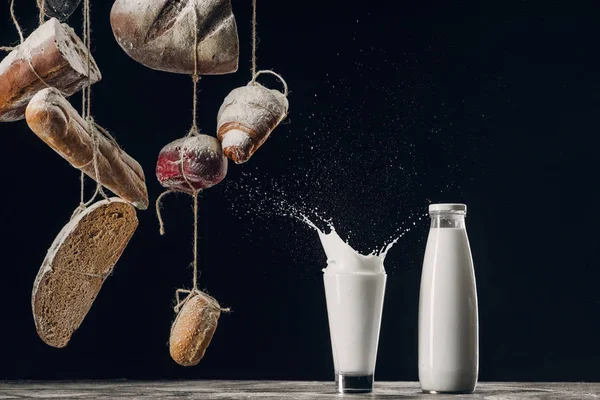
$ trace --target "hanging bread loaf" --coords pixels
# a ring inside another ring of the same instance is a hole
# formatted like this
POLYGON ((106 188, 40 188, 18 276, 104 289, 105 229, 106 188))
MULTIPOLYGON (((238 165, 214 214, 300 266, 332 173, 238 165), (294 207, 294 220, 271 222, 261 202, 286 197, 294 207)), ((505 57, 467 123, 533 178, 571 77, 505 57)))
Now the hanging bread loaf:
POLYGON ((98 152, 97 161, 99 182, 125 200, 131 203, 139 209, 146 209, 148 205, 148 197, 144 173, 140 165, 114 142, 99 132, 97 128, 83 119, 71 105, 56 89, 49 88, 41 91, 32 99, 26 110, 27 123, 33 132, 58 153, 75 167, 83 171, 92 179, 96 179, 96 175, 93 162, 94 152, 94 135, 98 141, 98 152))
POLYGON ((65 94, 70 95, 87 86, 89 81, 93 84, 101 79, 101 74, 90 54, 89 75, 88 79, 87 49, 71 28, 65 24, 61 24, 56 18, 52 18, 35 30, 27 39, 0 62, 0 121, 16 121, 24 118, 26 106, 35 94, 48 86, 55 87, 65 94))
POLYGON ((221 309, 217 301, 205 293, 200 292, 196 292, 187 300, 179 312, 172 326, 170 336, 169 344, 171 357, 174 361, 183 366, 194 366, 199 363, 211 341, 217 326, 221 311, 221 309))
POLYGON ((118 198, 100 201, 73 216, 71 220, 60 232, 51 246, 35 280, 32 296, 32 307, 36 329, 41 339, 50 346, 61 348, 67 345, 74 331, 78 328, 90 309, 106 278, 110 274, 137 227, 138 223, 135 209, 129 204, 118 198))
POLYGON ((217 139, 211 136, 201 134, 196 136, 185 137, 174 141, 165 146, 159 153, 156 170, 157 179, 165 188, 192 194, 194 192, 214 186, 223 180, 227 173, 228 162, 217 139))
POLYGON ((196 43, 198 74, 225 74, 235 72, 238 66, 239 46, 237 28, 231 5, 231 0, 116 0, 112 8, 110 17, 112 29, 118 43, 129 56, 138 62, 150 68, 163 71, 186 74, 193 74, 195 69, 194 44, 196 43))
POLYGON ((252 82, 246 86, 235 89, 226 97, 218 113, 217 121, 218 137, 221 142, 225 155, 233 161, 239 164, 246 162, 266 140, 274 129, 287 115, 289 104, 286 96, 281 92, 267 88, 255 82, 252 82))

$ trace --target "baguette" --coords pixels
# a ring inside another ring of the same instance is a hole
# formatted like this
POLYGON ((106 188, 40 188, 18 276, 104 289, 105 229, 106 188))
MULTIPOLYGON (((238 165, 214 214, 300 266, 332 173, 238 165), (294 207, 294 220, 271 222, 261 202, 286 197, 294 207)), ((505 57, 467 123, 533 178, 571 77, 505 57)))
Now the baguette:
MULTIPOLYGON (((0 121, 16 121, 24 118, 27 105, 33 96, 39 91, 49 86, 55 87, 68 96, 88 86, 88 75, 87 50, 82 42, 68 25, 60 23, 56 18, 52 18, 39 27, 20 45, 5 57, 0 63, 0 121)), ((93 85, 101 79, 100 71, 90 54, 89 79, 93 85)))
POLYGON ((32 308, 36 329, 41 339, 50 346, 61 348, 67 345, 72 335, 78 328, 90 309, 106 278, 112 271, 138 225, 135 208, 118 198, 98 202, 75 215, 56 237, 35 279, 32 295, 32 308))
POLYGON ((169 344, 171 357, 174 361, 183 366, 194 366, 199 363, 211 341, 217 326, 221 311, 220 307, 216 300, 204 293, 198 292, 188 299, 179 312, 172 326, 170 336, 169 344))
POLYGON ((198 73, 214 75, 231 73, 237 71, 239 55, 239 43, 236 22, 232 11, 231 0, 116 0, 111 10, 110 19, 113 32, 118 43, 130 57, 147 67, 162 71, 185 74, 193 74, 195 70, 194 43, 197 43, 197 52, 198 73))
POLYGON ((27 124, 35 134, 76 168, 80 169, 93 179, 97 179, 93 163, 94 145, 94 134, 98 139, 98 154, 97 161, 99 182, 125 200, 142 210, 148 207, 148 196, 144 173, 139 163, 122 150, 113 142, 100 133, 97 128, 88 124, 71 105, 56 89, 50 88, 41 91, 33 97, 26 111, 27 124))

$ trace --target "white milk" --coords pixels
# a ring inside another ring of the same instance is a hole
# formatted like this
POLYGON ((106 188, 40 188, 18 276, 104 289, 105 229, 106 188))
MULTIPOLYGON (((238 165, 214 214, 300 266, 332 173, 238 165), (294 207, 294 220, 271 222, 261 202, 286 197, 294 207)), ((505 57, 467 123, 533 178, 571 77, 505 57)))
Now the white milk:
POLYGON ((318 233, 328 259, 327 267, 323 271, 331 340, 337 384, 339 392, 368 392, 372 391, 386 282, 386 274, 383 264, 385 255, 393 243, 389 245, 380 255, 361 255, 340 238, 334 230, 330 234, 318 233))
MULTIPOLYGON (((466 206, 462 215, 444 216, 445 209, 441 207, 441 218, 448 218, 430 229, 424 260, 421 282, 419 309, 419 379, 424 392, 472 392, 476 385, 478 374, 478 329, 477 300, 473 265, 468 238, 464 225, 464 217, 466 206)), ((441 206, 458 206, 456 205, 437 205, 441 206)))

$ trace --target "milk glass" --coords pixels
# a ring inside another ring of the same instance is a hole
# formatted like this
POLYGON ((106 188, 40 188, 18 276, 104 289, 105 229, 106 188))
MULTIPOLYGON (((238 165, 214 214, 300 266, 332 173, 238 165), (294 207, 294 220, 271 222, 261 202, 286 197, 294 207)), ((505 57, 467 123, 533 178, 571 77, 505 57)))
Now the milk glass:
POLYGON ((369 274, 353 273, 330 273, 324 272, 324 281, 327 304, 330 333, 334 363, 337 389, 339 393, 367 393, 373 390, 374 376, 386 282, 386 273, 369 274))

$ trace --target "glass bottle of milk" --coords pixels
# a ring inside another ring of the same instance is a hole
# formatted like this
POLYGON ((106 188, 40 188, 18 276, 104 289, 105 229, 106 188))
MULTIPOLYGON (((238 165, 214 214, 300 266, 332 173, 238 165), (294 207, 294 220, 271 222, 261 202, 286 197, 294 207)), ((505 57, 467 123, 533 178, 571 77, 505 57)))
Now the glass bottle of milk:
POLYGON ((428 393, 469 393, 474 391, 478 377, 478 312, 475 277, 469 242, 465 226, 466 204, 431 204, 429 208, 431 223, 424 260, 421 280, 419 306, 419 339, 418 354, 419 378, 422 390, 428 393))

